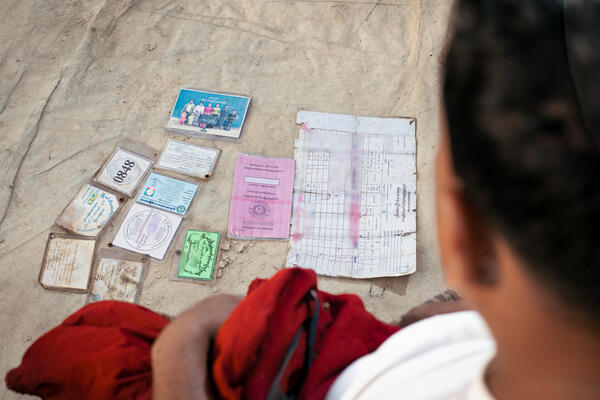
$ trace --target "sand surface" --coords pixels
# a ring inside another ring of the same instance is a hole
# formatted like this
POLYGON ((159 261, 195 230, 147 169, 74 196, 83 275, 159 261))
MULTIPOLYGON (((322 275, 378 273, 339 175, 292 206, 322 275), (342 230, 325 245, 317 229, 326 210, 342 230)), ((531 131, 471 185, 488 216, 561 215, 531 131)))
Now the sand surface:
MULTIPOLYGON (((238 152, 291 158, 298 129, 294 122, 299 109, 376 116, 412 116, 417 117, 418 169, 418 271, 409 277, 362 280, 323 278, 318 282, 324 291, 357 293, 376 316, 388 321, 444 289, 436 244, 433 179, 439 115, 439 65, 451 2, 446 0, 314 1, 229 0, 193 1, 2 0, 0 18, 0 250, 0 314, 0 374, 19 363, 22 353, 35 339, 85 303, 86 295, 44 290, 37 281, 47 238, 58 215, 121 139, 135 139, 160 151, 170 136, 164 128, 179 87, 192 87, 250 95, 253 103, 240 140, 194 139, 190 142, 224 150, 212 179, 202 184, 188 215, 189 227, 226 232, 235 156, 238 152)), ((243 293, 253 277, 268 277, 283 266, 288 243, 225 241, 215 281, 204 285, 171 281, 168 277, 171 261, 151 262, 140 303, 164 313, 176 314, 208 295, 220 292, 243 293)), ((113 238, 120 221, 119 217, 98 242, 101 249, 113 238)), ((2 399, 21 397, 1 389, 2 399)))

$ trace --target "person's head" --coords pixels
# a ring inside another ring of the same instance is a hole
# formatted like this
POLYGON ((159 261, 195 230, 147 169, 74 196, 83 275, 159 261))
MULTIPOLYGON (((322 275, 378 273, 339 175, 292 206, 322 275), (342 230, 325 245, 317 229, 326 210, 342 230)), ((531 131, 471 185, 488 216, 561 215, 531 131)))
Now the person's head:
POLYGON ((193 98, 192 101, 191 99, 189 103, 192 104, 194 103, 193 98))
MULTIPOLYGON (((600 327, 600 161, 600 132, 586 124, 585 114, 592 108, 600 113, 599 95, 588 97, 587 111, 582 110, 580 88, 574 83, 565 34, 563 1, 547 0, 457 0, 451 24, 443 69, 443 129, 437 164, 437 207, 440 245, 447 281, 465 294, 491 325, 528 318, 542 307, 553 308, 558 315, 570 315, 600 327)), ((600 55, 597 48, 587 53, 587 63, 600 73, 600 55)), ((598 35, 600 24, 595 24, 593 35, 598 35)))

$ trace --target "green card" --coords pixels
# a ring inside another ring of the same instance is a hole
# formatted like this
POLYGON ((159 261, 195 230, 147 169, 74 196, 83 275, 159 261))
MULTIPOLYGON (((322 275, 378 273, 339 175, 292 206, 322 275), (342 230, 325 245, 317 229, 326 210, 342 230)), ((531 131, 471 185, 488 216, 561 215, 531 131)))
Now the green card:
POLYGON ((211 280, 216 262, 220 238, 220 233, 196 230, 187 230, 185 239, 176 277, 180 278, 206 280, 211 280))

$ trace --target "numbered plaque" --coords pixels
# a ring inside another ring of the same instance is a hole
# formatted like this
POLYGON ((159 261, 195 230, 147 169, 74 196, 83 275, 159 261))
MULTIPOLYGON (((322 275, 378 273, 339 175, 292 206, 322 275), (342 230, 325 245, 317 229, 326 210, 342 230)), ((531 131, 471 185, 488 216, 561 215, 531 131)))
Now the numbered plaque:
POLYGON ((131 197, 141 181, 153 164, 153 161, 123 148, 118 147, 97 175, 94 181, 118 191, 131 197))

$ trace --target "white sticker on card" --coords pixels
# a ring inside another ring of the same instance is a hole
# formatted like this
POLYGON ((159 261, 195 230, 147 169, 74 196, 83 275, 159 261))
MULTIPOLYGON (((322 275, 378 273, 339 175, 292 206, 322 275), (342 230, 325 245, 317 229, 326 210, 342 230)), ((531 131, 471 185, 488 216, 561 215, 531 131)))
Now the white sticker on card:
POLYGON ((119 147, 113 154, 94 180, 108 187, 130 196, 132 195, 140 182, 152 165, 153 161, 139 155, 119 147))
POLYGON ((111 219, 114 214, 120 206, 118 196, 88 184, 85 184, 61 214, 56 221, 57 225, 61 226, 70 231, 83 236, 96 237, 111 219))
POLYGON ((210 178, 216 164, 218 158, 221 151, 217 149, 210 148, 193 145, 186 143, 173 140, 168 140, 156 167, 175 171, 182 174, 205 179, 210 178))
POLYGON ((130 209, 119 229, 112 243, 114 245, 135 252, 148 255, 159 260, 163 259, 178 228, 182 220, 180 216, 143 205, 135 202, 130 209))

